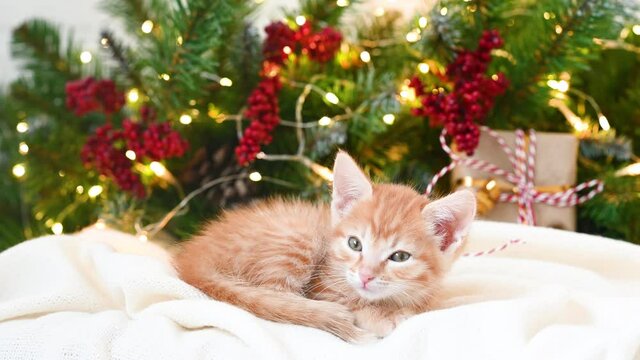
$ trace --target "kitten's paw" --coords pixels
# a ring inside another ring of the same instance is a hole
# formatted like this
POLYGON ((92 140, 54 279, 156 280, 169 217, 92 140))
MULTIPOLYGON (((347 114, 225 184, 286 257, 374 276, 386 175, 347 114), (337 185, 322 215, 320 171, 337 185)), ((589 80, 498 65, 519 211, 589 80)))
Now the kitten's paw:
POLYGON ((370 344, 376 342, 380 340, 379 336, 369 331, 362 329, 358 328, 355 334, 356 334, 355 338, 349 341, 352 343, 358 345, 363 345, 370 344))
POLYGON ((366 329, 356 326, 356 315, 348 308, 337 303, 323 302, 324 306, 323 311, 324 316, 318 327, 335 335, 348 342, 356 344, 367 344, 376 341, 380 336, 366 329))
POLYGON ((318 325, 318 327, 335 335, 348 342, 361 343, 371 336, 364 330, 359 328, 355 325, 355 315, 346 307, 337 303, 323 302, 322 319, 318 325))
POLYGON ((396 322, 387 318, 378 316, 375 312, 372 312, 366 309, 363 309, 355 312, 355 322, 357 326, 374 334, 378 337, 381 338, 385 337, 389 334, 394 330, 396 326, 396 322))

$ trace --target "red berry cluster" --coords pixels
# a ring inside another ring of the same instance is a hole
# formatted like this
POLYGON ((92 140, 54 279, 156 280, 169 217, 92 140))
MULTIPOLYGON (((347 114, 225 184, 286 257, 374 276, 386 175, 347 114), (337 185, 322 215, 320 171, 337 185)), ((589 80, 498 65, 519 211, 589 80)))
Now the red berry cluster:
POLYGON ((66 93, 66 106, 78 116, 82 116, 93 111, 101 111, 108 115, 118 111, 122 108, 125 102, 125 98, 123 93, 116 90, 115 83, 111 80, 97 80, 91 77, 68 82, 65 87, 66 93))
POLYGON ((311 60, 319 62, 326 62, 331 60, 338 51, 343 35, 328 26, 314 33, 311 24, 307 21, 295 31, 283 22, 273 22, 265 28, 267 36, 263 45, 263 53, 265 57, 262 75, 263 79, 252 92, 247 101, 248 107, 244 114, 251 122, 244 132, 239 144, 235 150, 238 163, 243 166, 252 162, 260 151, 262 145, 268 145, 272 140, 272 132, 280 122, 278 96, 282 85, 277 69, 287 61, 289 51, 308 55, 311 60))
POLYGON ((330 27, 324 27, 321 31, 312 34, 302 39, 303 53, 307 54, 311 60, 319 62, 327 62, 333 59, 339 48, 342 41, 342 34, 330 27))
POLYGON ((188 148, 188 142, 182 138, 178 132, 172 129, 168 122, 156 123, 152 123, 145 127, 139 123, 135 123, 128 119, 123 120, 123 127, 122 131, 128 149, 133 150, 136 154, 137 159, 145 157, 155 161, 182 156, 188 148))
POLYGON ((132 171, 133 161, 126 157, 125 152, 130 149, 135 152, 137 159, 145 158, 156 161, 174 157, 181 157, 189 147, 188 142, 181 137, 179 133, 173 130, 168 122, 158 123, 153 123, 146 125, 135 123, 128 119, 124 119, 121 129, 113 129, 112 124, 107 124, 97 129, 93 135, 89 137, 82 150, 81 157, 86 166, 94 166, 101 174, 111 177, 121 189, 128 191, 138 198, 143 198, 146 193, 139 176, 132 171))
POLYGON ((253 90, 248 99, 248 107, 244 114, 245 117, 251 120, 250 125, 246 128, 238 146, 235 149, 237 159, 239 164, 244 166, 254 160, 256 156, 260 151, 260 146, 268 144, 272 141, 271 131, 280 123, 279 113, 278 94, 282 86, 278 75, 271 77, 266 77, 259 83, 257 88, 253 90))
POLYGON ((265 28, 267 35, 263 47, 263 52, 266 61, 282 64, 286 61, 289 52, 302 53, 308 55, 311 60, 319 62, 328 62, 334 57, 339 48, 342 41, 342 34, 336 30, 330 27, 326 27, 317 32, 313 32, 312 25, 308 20, 295 31, 286 24, 282 22, 276 22, 272 23, 265 28), (289 51, 284 50, 288 47, 289 51))
POLYGON ((263 53, 266 61, 280 64, 284 63, 288 56, 283 49, 288 46, 291 50, 295 49, 296 39, 296 32, 283 22, 273 22, 266 27, 265 31, 267 35, 263 45, 263 53))
POLYGON ((421 107, 412 109, 413 115, 429 117, 431 126, 444 126, 447 131, 453 138, 459 151, 472 155, 478 145, 480 133, 478 124, 484 120, 493 106, 495 97, 503 94, 508 86, 508 81, 502 73, 489 78, 485 73, 491 60, 491 50, 502 46, 503 42, 497 30, 484 31, 475 51, 463 50, 458 52, 455 60, 447 67, 444 79, 448 82, 453 84, 451 92, 447 93, 436 90, 425 92, 425 87, 422 81, 416 76, 409 82, 421 102, 421 107))
POLYGON ((85 165, 94 167, 103 175, 111 177, 121 189, 131 192, 135 197, 142 198, 147 194, 141 181, 139 176, 132 171, 132 162, 125 155, 123 151, 114 145, 121 141, 124 135, 122 131, 114 130, 110 123, 96 129, 95 134, 89 137, 82 150, 81 157, 85 165))

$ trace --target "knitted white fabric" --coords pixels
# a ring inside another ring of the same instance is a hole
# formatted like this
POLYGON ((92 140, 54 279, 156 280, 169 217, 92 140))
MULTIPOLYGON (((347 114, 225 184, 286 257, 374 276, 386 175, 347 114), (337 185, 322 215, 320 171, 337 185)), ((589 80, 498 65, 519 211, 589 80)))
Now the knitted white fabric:
POLYGON ((473 227, 467 251, 489 249, 517 236, 526 241, 489 256, 460 259, 444 284, 444 308, 410 318, 385 339, 368 345, 351 345, 317 329, 267 322, 230 305, 212 300, 179 279, 170 265, 167 254, 160 248, 115 231, 94 229, 73 235, 44 237, 23 243, 0 254, 0 359, 136 359, 379 359, 640 359, 640 247, 613 240, 556 230, 478 221, 473 227))

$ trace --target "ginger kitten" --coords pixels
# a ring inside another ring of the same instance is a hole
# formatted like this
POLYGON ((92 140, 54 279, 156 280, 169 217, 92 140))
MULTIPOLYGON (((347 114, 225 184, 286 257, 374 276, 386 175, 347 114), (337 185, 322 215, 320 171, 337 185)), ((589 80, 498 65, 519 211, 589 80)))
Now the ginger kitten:
POLYGON ((206 225, 201 233, 185 244, 173 259, 181 278, 215 299, 233 304, 267 320, 314 327, 330 332, 345 340, 358 342, 373 333, 378 336, 387 336, 403 318, 429 310, 433 306, 439 282, 459 253, 475 213, 475 197, 470 191, 460 191, 433 202, 407 186, 388 184, 373 184, 346 153, 339 152, 335 161, 331 207, 294 200, 274 199, 227 212, 219 219, 206 225))

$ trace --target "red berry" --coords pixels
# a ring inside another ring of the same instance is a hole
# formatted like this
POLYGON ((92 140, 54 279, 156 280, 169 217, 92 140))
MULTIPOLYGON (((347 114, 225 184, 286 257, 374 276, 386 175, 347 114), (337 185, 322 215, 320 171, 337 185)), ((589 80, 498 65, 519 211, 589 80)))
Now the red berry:
POLYGON ((282 86, 279 77, 275 76, 270 78, 263 79, 253 91, 250 95, 247 101, 249 105, 245 112, 244 116, 251 120, 250 124, 245 130, 239 144, 236 148, 237 161, 241 165, 245 165, 254 160, 256 156, 260 151, 260 145, 264 145, 269 144, 272 140, 271 133, 280 122, 279 113, 279 106, 277 96, 282 86))
POLYGON ((493 106, 495 97, 502 94, 508 86, 508 82, 502 73, 497 74, 494 78, 487 77, 485 73, 491 58, 490 51, 503 45, 503 41, 496 30, 483 32, 478 47, 475 51, 464 50, 459 51, 454 61, 447 67, 445 79, 452 83, 453 90, 447 94, 424 93, 424 85, 418 77, 411 78, 410 86, 415 89, 416 95, 420 98, 421 106, 412 110, 413 115, 428 117, 430 121, 430 126, 443 126, 454 140, 459 150, 471 155, 478 145, 480 133, 478 123, 483 122, 493 106))
POLYGON ((285 53, 284 48, 287 47, 292 50, 295 48, 296 34, 289 26, 282 22, 274 22, 267 26, 265 29, 267 36, 263 45, 263 53, 266 61, 281 64, 287 59, 288 54, 285 53))
POLYGON ((66 95, 66 107, 74 111, 75 115, 81 116, 90 112, 102 110, 105 114, 110 114, 119 111, 124 105, 125 101, 123 93, 116 90, 115 83, 111 80, 96 80, 92 77, 88 77, 83 79, 68 82, 65 87, 66 95))
POLYGON ((172 130, 168 123, 153 123, 144 128, 144 125, 125 119, 122 124, 122 130, 115 130, 109 123, 97 129, 94 134, 88 138, 81 152, 81 157, 86 166, 93 167, 101 174, 110 177, 122 190, 127 191, 140 198, 146 196, 146 191, 138 175, 133 172, 133 161, 127 158, 125 154, 128 150, 134 151, 137 159, 147 158, 151 160, 161 160, 173 157, 182 156, 188 147, 188 143, 176 131, 172 130))
POLYGON ((342 34, 330 27, 325 27, 319 32, 306 36, 301 39, 303 49, 310 59, 320 62, 327 62, 333 59, 339 48, 342 41, 342 34))

